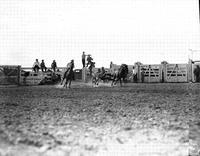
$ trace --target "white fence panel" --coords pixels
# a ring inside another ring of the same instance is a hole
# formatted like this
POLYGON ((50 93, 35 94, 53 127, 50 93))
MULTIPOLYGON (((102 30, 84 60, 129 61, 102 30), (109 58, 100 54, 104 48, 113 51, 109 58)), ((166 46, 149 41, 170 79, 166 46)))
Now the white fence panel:
POLYGON ((167 64, 165 68, 165 82, 188 82, 188 64, 167 64))
POLYGON ((147 83, 156 82, 161 82, 162 78, 162 65, 156 64, 152 65, 140 65, 140 73, 139 71, 141 82, 149 82, 147 83))

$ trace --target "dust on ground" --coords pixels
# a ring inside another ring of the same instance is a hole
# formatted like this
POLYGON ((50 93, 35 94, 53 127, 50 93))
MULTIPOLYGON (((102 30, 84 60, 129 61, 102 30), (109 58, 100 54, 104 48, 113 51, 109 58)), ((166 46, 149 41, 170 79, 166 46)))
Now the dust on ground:
POLYGON ((199 119, 200 113, 200 84, 181 83, 177 84, 127 84, 123 87, 111 87, 107 84, 94 88, 89 84, 72 82, 72 89, 65 89, 58 85, 52 86, 0 87, 0 155, 5 156, 51 156, 55 155, 64 156, 158 156, 179 156, 198 155, 200 147, 200 123, 199 119))

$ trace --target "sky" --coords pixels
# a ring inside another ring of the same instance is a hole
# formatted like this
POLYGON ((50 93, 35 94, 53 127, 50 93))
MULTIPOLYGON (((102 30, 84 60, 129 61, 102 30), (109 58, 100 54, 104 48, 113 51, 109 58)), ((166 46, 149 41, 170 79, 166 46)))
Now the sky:
POLYGON ((138 61, 144 64, 158 64, 164 60, 170 63, 187 63, 191 53, 190 49, 199 51, 193 54, 194 59, 200 59, 200 29, 198 7, 198 0, 0 0, 0 65, 20 65, 23 67, 31 67, 37 57, 40 62, 43 58, 47 66, 50 66, 54 58, 60 68, 64 66, 72 59, 74 59, 76 68, 82 68, 81 55, 84 50, 86 54, 91 54, 94 59, 97 67, 108 67, 111 61, 115 64, 125 63, 131 65, 138 61))

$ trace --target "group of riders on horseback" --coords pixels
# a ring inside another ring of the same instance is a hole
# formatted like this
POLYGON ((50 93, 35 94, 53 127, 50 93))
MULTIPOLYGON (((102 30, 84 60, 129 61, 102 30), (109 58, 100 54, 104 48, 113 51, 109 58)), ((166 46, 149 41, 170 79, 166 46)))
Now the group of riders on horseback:
MULTIPOLYGON (((120 81, 120 85, 122 85, 122 80, 125 81, 128 73, 128 67, 126 64, 122 64, 119 68, 118 70, 114 70, 113 72, 107 72, 103 67, 96 72, 94 71, 93 70, 95 66, 95 62, 93 62, 93 59, 89 53, 89 55, 85 55, 84 51, 82 55, 83 70, 86 66, 89 70, 93 85, 98 86, 100 80, 104 81, 110 81, 112 82, 111 85, 112 86, 118 82, 116 81, 120 81), (85 67, 85 56, 89 56, 87 58, 87 63, 85 67)), ((73 67, 74 69, 74 60, 71 60, 71 62, 67 64, 67 68, 65 72, 64 73, 63 77, 61 81, 61 85, 63 84, 64 80, 66 80, 64 86, 65 87, 67 87, 67 84, 70 89, 71 82, 74 78, 73 67)))
POLYGON ((98 86, 100 80, 104 81, 103 82, 107 81, 111 81, 112 82, 111 85, 112 86, 118 82, 116 81, 120 81, 120 85, 122 85, 122 79, 125 83, 128 72, 128 66, 126 64, 122 64, 119 68, 118 70, 110 71, 106 71, 103 67, 96 72, 93 72, 92 75, 92 81, 93 85, 98 86))

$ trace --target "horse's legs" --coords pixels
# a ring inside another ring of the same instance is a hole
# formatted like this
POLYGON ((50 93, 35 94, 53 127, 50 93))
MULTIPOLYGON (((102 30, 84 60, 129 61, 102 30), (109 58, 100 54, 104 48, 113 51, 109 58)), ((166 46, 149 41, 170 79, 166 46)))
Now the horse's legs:
POLYGON ((114 82, 114 78, 111 83, 111 87, 113 87, 114 82))
POLYGON ((62 84, 64 80, 65 79, 61 79, 61 81, 60 85, 62 85, 62 84))
POLYGON ((122 87, 122 81, 120 77, 120 87, 122 87))
POLYGON ((95 77, 93 80, 93 87, 97 87, 97 79, 95 77))
POLYGON ((94 87, 96 84, 96 78, 94 77, 92 77, 92 86, 94 87))
POLYGON ((116 85, 117 80, 114 78, 111 83, 111 87, 113 87, 113 85, 116 85))
POLYGON ((66 87, 67 89, 67 85, 69 80, 66 79, 65 85, 66 83, 66 87))
POLYGON ((116 85, 118 80, 120 79, 116 78, 113 80, 113 84, 116 85))
POLYGON ((63 86, 63 88, 66 88, 66 80, 63 86))
POLYGON ((97 78, 96 83, 97 87, 99 84, 99 78, 97 78))
POLYGON ((123 79, 123 83, 125 87, 125 85, 126 81, 124 77, 123 79))
POLYGON ((71 80, 70 78, 68 87, 71 88, 71 80))
POLYGON ((62 85, 65 78, 66 78, 64 74, 63 78, 61 78, 61 83, 60 84, 62 85))

